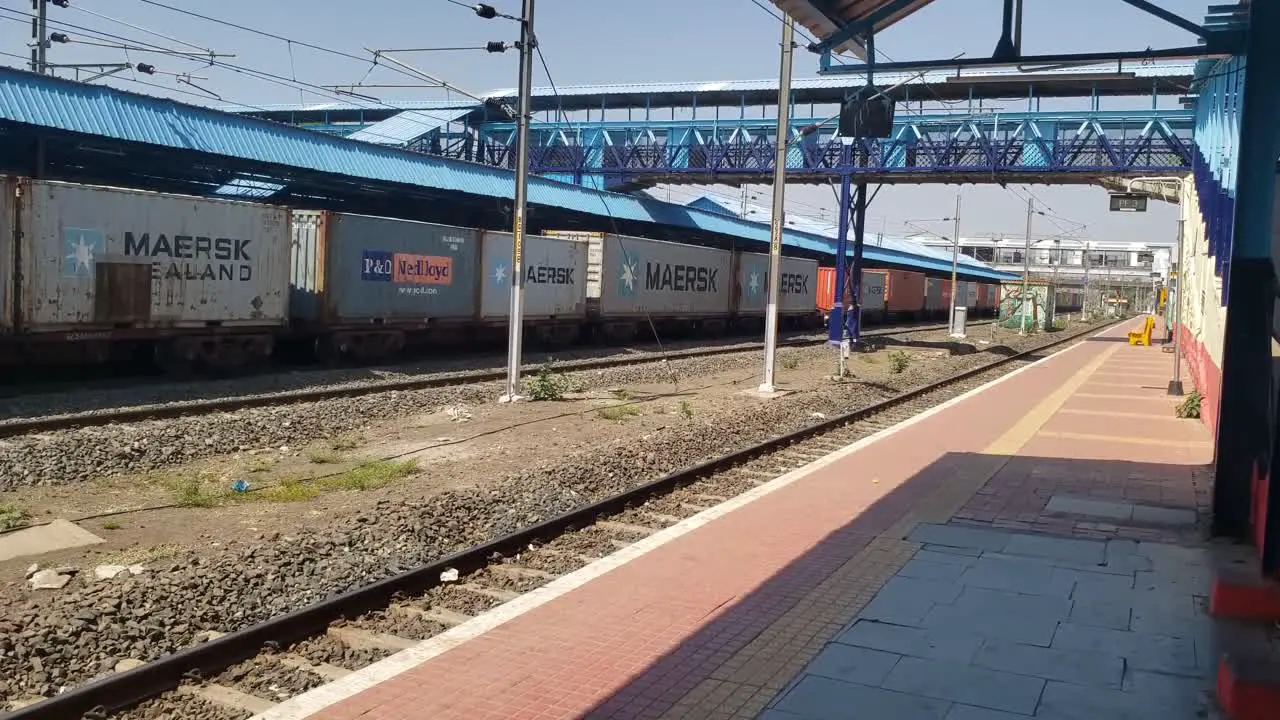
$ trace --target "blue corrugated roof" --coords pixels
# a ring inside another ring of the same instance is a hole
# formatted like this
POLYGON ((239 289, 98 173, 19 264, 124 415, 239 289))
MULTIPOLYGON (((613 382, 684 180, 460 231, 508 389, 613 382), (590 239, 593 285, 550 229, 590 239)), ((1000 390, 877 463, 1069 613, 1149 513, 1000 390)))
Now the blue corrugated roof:
MULTIPOLYGON (((883 248, 911 255, 931 258, 943 261, 950 267, 951 259, 950 251, 943 251, 926 245, 914 239, 888 236, 879 234, 866 238, 864 248, 871 247, 883 248)), ((735 217, 742 207, 741 203, 728 198, 711 195, 705 195, 687 203, 687 206, 735 217)), ((789 229, 833 239, 837 236, 835 226, 803 217, 787 214, 786 225, 789 229)), ((748 214, 766 225, 772 222, 772 210, 756 204, 747 204, 748 214)), ((969 256, 959 255, 958 265, 976 268, 989 268, 989 266, 969 256)))
POLYGON ((376 144, 398 146, 407 145, 433 131, 462 120, 472 113, 474 109, 463 109, 441 110, 432 111, 414 110, 403 112, 348 135, 348 139, 364 141, 376 144))
MULTIPOLYGON (((147 144, 376 181, 384 181, 510 200, 514 190, 513 173, 499 168, 394 149, 159 98, 0 67, 0 120, 147 144)), ((597 190, 531 177, 529 185, 529 202, 603 217, 689 228, 768 243, 769 226, 696 210, 680 205, 597 190)), ((949 264, 881 249, 866 249, 868 260, 913 265, 922 269, 949 269, 949 264)), ((830 238, 788 231, 786 244, 824 253, 833 252, 830 238)), ((975 268, 966 270, 967 274, 995 279, 1009 279, 1006 274, 975 268)))

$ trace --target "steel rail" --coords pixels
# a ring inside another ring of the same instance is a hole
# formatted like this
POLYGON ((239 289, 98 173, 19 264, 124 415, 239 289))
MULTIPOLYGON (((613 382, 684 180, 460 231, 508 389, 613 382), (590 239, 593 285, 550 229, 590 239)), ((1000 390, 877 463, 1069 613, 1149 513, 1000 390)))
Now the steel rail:
POLYGON ((131 707, 178 687, 183 681, 209 678, 231 666, 255 656, 267 648, 281 648, 325 632, 332 622, 388 607, 397 596, 421 594, 442 584, 441 573, 451 569, 463 576, 489 565, 494 557, 515 555, 533 543, 593 524, 601 516, 614 514, 636 504, 695 482, 701 478, 795 443, 890 409, 921 396, 1013 362, 1017 362, 1115 325, 1111 323, 1091 328, 903 392, 892 397, 669 474, 642 485, 402 573, 326 599, 300 609, 165 656, 144 665, 82 685, 35 704, 1 715, 0 720, 68 720, 72 718, 104 718, 110 713, 131 707))
MULTIPOLYGON (((310 389, 162 404, 34 417, 0 420, 0 438, 65 429, 181 417, 254 408, 355 397, 381 392, 420 390, 502 380, 506 377, 506 370, 444 371, 426 377, 392 380, 353 386, 310 389)), ((619 357, 566 362, 561 366, 564 371, 573 372, 603 369, 647 362, 656 362, 760 350, 763 342, 729 348, 707 348, 672 351, 643 358, 619 357)), ((940 329, 946 326, 901 327, 865 332, 863 337, 879 337, 940 329)), ((825 338, 781 341, 779 347, 802 347, 826 342, 825 338)))

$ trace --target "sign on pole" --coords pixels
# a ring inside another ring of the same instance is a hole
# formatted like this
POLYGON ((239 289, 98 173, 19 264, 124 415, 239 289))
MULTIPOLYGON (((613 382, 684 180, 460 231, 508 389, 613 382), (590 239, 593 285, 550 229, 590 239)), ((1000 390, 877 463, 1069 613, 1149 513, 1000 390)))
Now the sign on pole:
POLYGON ((1146 212, 1148 199, 1147 195, 1136 193, 1112 193, 1110 196, 1110 211, 1115 212, 1146 212))

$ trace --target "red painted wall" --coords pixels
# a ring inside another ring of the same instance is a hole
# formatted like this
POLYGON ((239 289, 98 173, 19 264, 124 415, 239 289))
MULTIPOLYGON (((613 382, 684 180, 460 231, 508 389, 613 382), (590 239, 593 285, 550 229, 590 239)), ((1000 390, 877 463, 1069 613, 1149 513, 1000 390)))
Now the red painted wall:
POLYGON ((1203 344, 1195 340, 1186 326, 1179 326, 1182 355, 1193 384, 1201 392, 1201 420, 1215 437, 1217 425, 1221 384, 1221 370, 1214 362, 1207 349, 1203 344))

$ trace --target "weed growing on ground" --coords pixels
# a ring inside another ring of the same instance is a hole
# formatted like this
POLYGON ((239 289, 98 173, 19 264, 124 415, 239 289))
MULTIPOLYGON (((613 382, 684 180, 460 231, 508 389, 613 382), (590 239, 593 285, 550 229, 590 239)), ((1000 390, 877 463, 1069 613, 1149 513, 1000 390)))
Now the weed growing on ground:
POLYGON ((26 524, 28 516, 24 510, 14 504, 8 503, 0 503, 0 531, 5 531, 20 527, 26 524))
POLYGON ((784 369, 793 370, 799 367, 800 361, 798 357, 792 356, 788 356, 780 359, 779 363, 784 369))
POLYGON ((363 442, 363 438, 356 434, 343 434, 334 438, 329 441, 329 446, 333 451, 338 452, 352 450, 360 446, 363 442))
POLYGON ((897 374, 902 373, 911 364, 911 358, 909 354, 902 350, 898 350, 889 354, 890 372, 897 374))
POLYGON ((571 391, 572 385, 567 377, 553 369, 553 363, 548 363, 539 367, 536 376, 526 383, 526 390, 529 397, 535 401, 548 401, 561 399, 565 393, 571 391))
POLYGON ((314 464, 331 464, 339 461, 340 457, 336 452, 322 451, 315 451, 309 454, 309 461, 314 464))
POLYGON ((121 524, 115 521, 109 520, 103 523, 101 527, 105 530, 117 530, 121 528, 121 524))
POLYGON ((410 459, 402 461, 379 461, 360 466, 320 481, 321 486, 325 489, 336 490, 369 490, 381 488, 397 480, 412 474, 417 470, 417 460, 410 459))
POLYGON ((630 400, 635 397, 635 393, 629 389, 623 388, 613 390, 612 393, 616 399, 625 401, 630 400))
POLYGON ((175 480, 173 487, 173 491, 175 498, 175 504, 181 507, 211 507, 217 504, 220 499, 220 494, 206 487, 198 476, 186 476, 175 480))
POLYGON ((1177 406, 1175 410, 1177 417, 1185 419, 1196 419, 1200 418, 1201 408, 1201 393, 1197 390, 1192 390, 1182 402, 1177 406))
POLYGON ((314 485, 304 483, 296 478, 284 478, 276 485, 264 488, 254 495, 257 499, 268 502, 298 502, 312 499, 320 494, 320 489, 314 485))
POLYGON ((617 405, 601 408, 599 409, 598 414, 604 419, 614 421, 618 421, 623 420, 630 416, 640 415, 640 411, 635 405, 617 405))
POLYGON ((183 552, 182 548, 175 544, 161 544, 156 546, 146 547, 137 547, 125 549, 119 553, 104 558, 99 562, 103 564, 120 565, 132 565, 136 564, 145 565, 165 559, 177 556, 183 552))
POLYGON ((694 415, 694 411, 692 403, 688 400, 681 400, 679 404, 679 412, 685 419, 692 419, 694 415))

